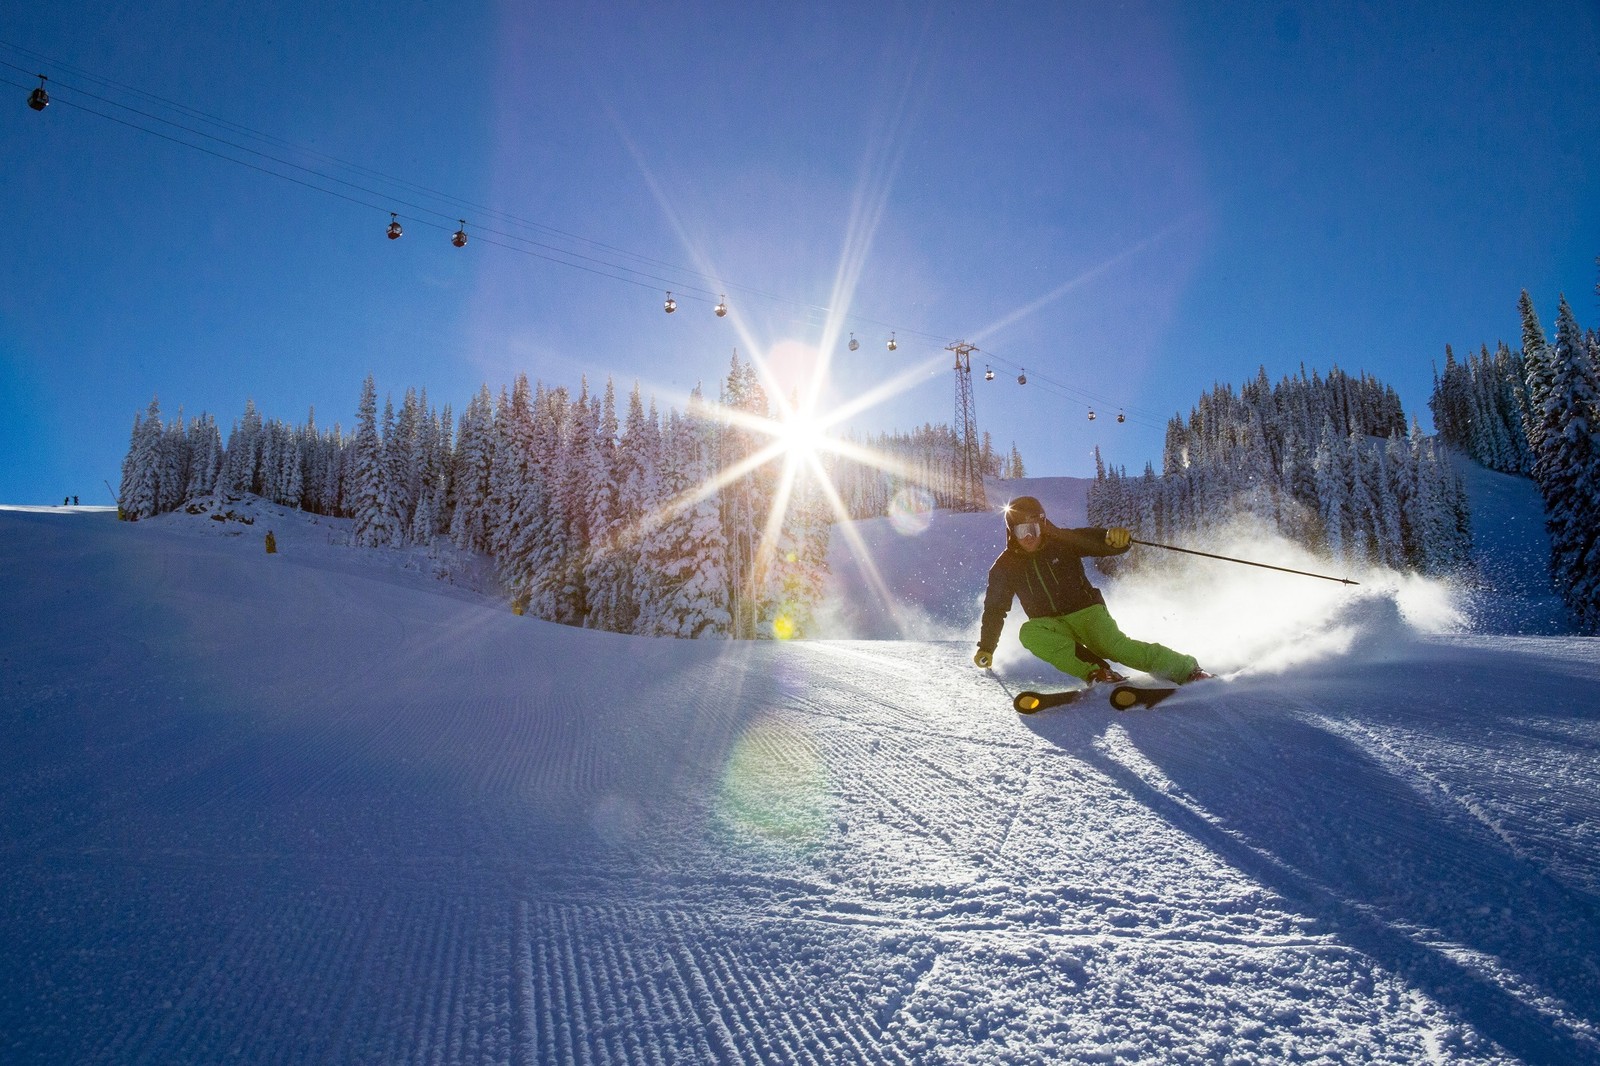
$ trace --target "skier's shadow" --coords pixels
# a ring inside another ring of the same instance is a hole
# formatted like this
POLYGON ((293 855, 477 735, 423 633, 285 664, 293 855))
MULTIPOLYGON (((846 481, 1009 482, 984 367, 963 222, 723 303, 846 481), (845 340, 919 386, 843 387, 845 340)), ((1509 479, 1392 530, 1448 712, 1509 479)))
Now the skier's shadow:
POLYGON ((1251 715, 1247 730, 1213 704, 1192 714, 1163 710, 1124 715, 1094 706, 1024 719, 1037 735, 1091 766, 1156 815, 1324 926, 1342 943, 1408 980, 1520 1060, 1564 1064, 1600 1061, 1593 1045, 1580 1042, 1501 984, 1406 930, 1430 930, 1425 939, 1461 945, 1495 959, 1537 992, 1552 995, 1590 1025, 1600 1022, 1600 978, 1593 947, 1600 943, 1600 900, 1560 883, 1465 814, 1434 805, 1350 742, 1289 714, 1251 715), (1101 736, 1117 726, 1193 805, 1154 785, 1111 753, 1101 736))

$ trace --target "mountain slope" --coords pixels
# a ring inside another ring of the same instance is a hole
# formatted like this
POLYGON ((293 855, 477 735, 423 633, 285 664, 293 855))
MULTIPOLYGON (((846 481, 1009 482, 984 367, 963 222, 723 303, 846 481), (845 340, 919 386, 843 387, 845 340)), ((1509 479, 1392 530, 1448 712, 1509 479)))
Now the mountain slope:
MULTIPOLYGON (((1009 711, 1009 691, 1051 678, 1007 643, 996 675, 973 668, 970 620, 997 537, 993 516, 938 516, 920 537, 863 522, 881 580, 927 620, 919 638, 740 644, 651 640, 563 628, 516 616, 482 592, 461 560, 343 548, 340 524, 253 505, 251 525, 178 514, 128 526, 105 515, 0 512, 0 800, 0 1057, 9 1062, 658 1062, 1371 1061, 1600 1062, 1600 868, 1599 645, 1591 639, 1452 632, 1445 591, 1427 585, 1264 585, 1238 568, 1191 568, 1107 586, 1124 626, 1198 651, 1232 676, 1184 691, 1155 712, 1118 714, 1099 701, 1028 719, 1009 711), (281 552, 261 550, 269 522, 281 552)), ((834 585, 855 619, 885 618, 864 579, 834 585)))

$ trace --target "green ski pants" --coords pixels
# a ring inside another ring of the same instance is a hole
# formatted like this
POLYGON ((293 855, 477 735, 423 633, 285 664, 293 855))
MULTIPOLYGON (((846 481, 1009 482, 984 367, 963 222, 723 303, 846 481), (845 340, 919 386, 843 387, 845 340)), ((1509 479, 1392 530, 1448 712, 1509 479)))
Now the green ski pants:
POLYGON ((1022 645, 1039 658, 1080 679, 1086 679, 1096 664, 1083 662, 1075 653, 1075 645, 1081 644, 1097 656, 1181 684, 1197 669, 1197 660, 1159 644, 1134 640, 1124 635, 1104 605, 1097 604, 1066 615, 1030 619, 1021 626, 1019 637, 1022 645))

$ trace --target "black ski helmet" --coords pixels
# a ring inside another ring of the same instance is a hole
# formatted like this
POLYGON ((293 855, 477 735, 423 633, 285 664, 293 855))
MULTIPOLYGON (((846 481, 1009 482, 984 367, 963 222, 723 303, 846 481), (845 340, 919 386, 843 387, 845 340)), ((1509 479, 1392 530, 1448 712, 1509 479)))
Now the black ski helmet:
POLYGON ((1043 519, 1045 512, 1043 506, 1037 499, 1031 496, 1020 496, 1010 501, 1006 506, 1004 513, 1006 525, 1008 532, 1018 523, 1032 519, 1043 519))

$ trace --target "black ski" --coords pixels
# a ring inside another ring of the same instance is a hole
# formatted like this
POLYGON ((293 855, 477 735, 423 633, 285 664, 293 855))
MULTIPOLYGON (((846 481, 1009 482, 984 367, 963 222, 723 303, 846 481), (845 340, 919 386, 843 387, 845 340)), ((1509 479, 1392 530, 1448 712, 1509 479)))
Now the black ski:
POLYGON ((1123 684, 1116 687, 1112 690, 1109 697, 1112 707, 1118 710, 1125 711, 1137 706, 1153 707, 1176 692, 1177 687, 1151 687, 1123 684))
POLYGON ((1088 689, 1072 689, 1058 692, 1043 693, 1034 691, 1024 691, 1017 694, 1013 701, 1014 708, 1021 714, 1031 714, 1046 709, 1073 703, 1087 693, 1088 689))

